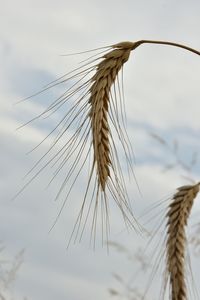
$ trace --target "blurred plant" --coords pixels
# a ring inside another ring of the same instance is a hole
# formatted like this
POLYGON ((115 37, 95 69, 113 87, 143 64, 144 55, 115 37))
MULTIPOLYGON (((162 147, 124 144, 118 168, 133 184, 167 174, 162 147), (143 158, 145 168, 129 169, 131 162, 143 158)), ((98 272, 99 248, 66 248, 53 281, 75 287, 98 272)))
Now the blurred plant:
POLYGON ((199 155, 198 151, 193 151, 189 160, 190 161, 184 161, 186 160, 181 158, 180 149, 182 149, 182 148, 179 141, 175 139, 173 141, 169 142, 165 139, 159 135, 154 133, 150 133, 151 137, 159 143, 170 155, 170 162, 165 162, 163 171, 168 171, 172 169, 174 169, 178 167, 186 174, 180 176, 184 177, 187 180, 193 183, 195 182, 192 178, 192 173, 195 166, 197 165, 198 161, 199 155))
POLYGON ((140 300, 142 300, 144 295, 144 290, 141 290, 138 285, 138 278, 151 269, 152 265, 151 265, 149 257, 145 254, 141 248, 139 248, 135 251, 129 249, 125 247, 125 246, 115 242, 109 242, 109 246, 113 247, 116 251, 125 256, 126 259, 130 261, 131 265, 131 271, 132 269, 132 265, 134 262, 134 266, 137 266, 136 271, 130 275, 125 280, 125 276, 117 273, 113 273, 113 278, 115 279, 116 283, 119 286, 116 288, 109 288, 108 291, 111 296, 116 298, 117 299, 140 300))
POLYGON ((12 294, 13 287, 17 277, 17 274, 23 262, 24 256, 24 249, 23 249, 16 254, 16 255, 12 260, 4 258, 7 255, 4 253, 5 247, 1 242, 0 251, 0 257, 1 255, 0 262, 0 300, 9 300, 13 299, 13 292, 12 294))
POLYGON ((189 242, 192 246, 193 252, 195 256, 200 256, 200 223, 198 222, 193 226, 193 230, 189 239, 189 242))

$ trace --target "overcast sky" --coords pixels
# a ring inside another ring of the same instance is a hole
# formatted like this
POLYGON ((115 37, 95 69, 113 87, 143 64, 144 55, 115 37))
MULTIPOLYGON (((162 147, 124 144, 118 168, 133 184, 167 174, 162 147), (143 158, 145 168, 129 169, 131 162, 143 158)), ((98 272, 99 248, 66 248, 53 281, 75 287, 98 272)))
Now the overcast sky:
MULTIPOLYGON (((118 272, 128 278, 134 273, 134 267, 111 248, 108 256, 105 246, 101 248, 101 236, 97 234, 97 244, 95 252, 89 245, 89 230, 85 232, 82 242, 72 246, 66 251, 67 242, 76 218, 76 208, 80 205, 83 194, 84 182, 76 186, 73 196, 63 212, 52 232, 48 234, 61 205, 61 201, 54 202, 54 195, 63 174, 55 180, 49 189, 45 189, 51 174, 45 172, 15 200, 10 200, 23 185, 23 177, 49 146, 48 141, 31 154, 25 155, 46 136, 59 118, 57 113, 44 124, 35 122, 18 131, 15 129, 38 114, 48 105, 50 96, 59 95, 59 88, 29 101, 14 105, 18 101, 38 91, 45 85, 76 67, 83 56, 60 56, 63 54, 87 50, 128 40, 149 39, 169 40, 185 44, 200 50, 200 2, 196 0, 188 1, 155 0, 147 1, 126 0, 122 1, 88 0, 84 1, 52 0, 18 0, 8 1, 0 0, 0 159, 1 219, 0 238, 5 244, 10 258, 25 247, 25 260, 16 283, 14 295, 16 300, 22 299, 23 295, 32 300, 64 300, 109 299, 108 288, 117 284, 112 277, 112 272, 118 272), (69 205, 75 201, 74 208, 69 205)), ((165 46, 143 45, 133 53, 124 70, 124 79, 129 137, 133 146, 136 161, 135 172, 143 197, 138 192, 134 179, 127 184, 133 208, 138 215, 153 202, 163 198, 181 184, 187 184, 181 176, 183 170, 177 169, 162 173, 164 163, 172 163, 174 158, 150 137, 150 132, 160 135, 170 143, 177 139, 180 146, 180 155, 183 160, 189 161, 194 151, 199 151, 200 141, 199 137, 200 131, 199 114, 200 110, 199 93, 200 60, 198 56, 177 48, 170 48, 165 46)), ((127 232, 116 208, 112 208, 116 210, 111 217, 111 229, 110 240, 119 242, 136 251, 142 239, 133 231, 127 232)), ((199 180, 199 161, 192 173, 193 178, 199 180)))

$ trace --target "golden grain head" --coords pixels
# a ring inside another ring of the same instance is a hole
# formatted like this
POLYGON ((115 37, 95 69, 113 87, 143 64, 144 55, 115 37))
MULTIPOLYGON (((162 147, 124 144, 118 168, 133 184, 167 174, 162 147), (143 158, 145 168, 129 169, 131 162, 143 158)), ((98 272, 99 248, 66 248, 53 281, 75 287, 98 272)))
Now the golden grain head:
POLYGON ((111 167, 114 171, 110 154, 110 128, 108 118, 108 113, 110 102, 112 99, 111 92, 111 88, 114 83, 119 72, 123 65, 128 59, 130 54, 131 48, 126 46, 125 48, 115 49, 107 53, 103 56, 103 60, 98 66, 95 74, 92 79, 93 84, 90 89, 91 95, 89 101, 91 105, 90 118, 91 116, 91 124, 93 141, 94 157, 94 163, 96 167, 98 184, 102 191, 105 192, 106 187, 110 173, 111 167))
MULTIPOLYGON (((56 99, 43 111, 31 121, 39 119, 48 120, 48 117, 60 111, 63 115, 61 119, 52 130, 36 148, 48 139, 52 139, 52 143, 50 147, 33 167, 27 175, 28 179, 27 183, 20 192, 28 185, 43 171, 49 167, 54 167, 54 172, 50 184, 56 180, 62 172, 65 172, 65 177, 60 184, 59 190, 56 195, 56 199, 63 199, 60 211, 52 227, 55 225, 69 197, 73 198, 72 194, 85 178, 87 178, 85 185, 84 192, 82 192, 83 198, 73 230, 72 235, 73 239, 81 238, 89 217, 91 218, 91 236, 95 237, 98 222, 108 239, 109 229, 109 203, 112 198, 121 212, 124 220, 127 225, 135 228, 136 221, 133 215, 130 205, 120 161, 124 160, 128 168, 132 172, 132 162, 133 152, 127 134, 125 124, 125 116, 123 86, 123 81, 119 71, 123 69, 124 64, 129 58, 131 50, 134 48, 134 43, 128 42, 122 42, 105 48, 88 59, 83 61, 81 66, 56 80, 43 89, 41 92, 49 91, 59 85, 64 87, 64 93, 56 99), (119 149, 123 150, 125 154, 123 159, 119 154, 119 149)), ((103 234, 102 241, 105 238, 103 234)))
POLYGON ((197 195, 199 191, 199 182, 198 184, 185 186, 180 187, 173 197, 168 209, 167 218, 168 219, 167 226, 167 240, 166 244, 167 260, 167 271, 169 278, 171 290, 171 300, 184 300, 188 299, 187 296, 186 277, 185 266, 186 262, 185 257, 185 251, 187 240, 185 229, 192 207, 194 200, 197 195))

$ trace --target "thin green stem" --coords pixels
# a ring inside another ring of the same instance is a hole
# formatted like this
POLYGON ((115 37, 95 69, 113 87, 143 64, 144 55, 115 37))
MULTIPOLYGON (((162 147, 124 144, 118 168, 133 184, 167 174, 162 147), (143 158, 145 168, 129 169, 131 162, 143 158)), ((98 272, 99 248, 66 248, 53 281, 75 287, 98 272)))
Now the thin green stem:
POLYGON ((172 46, 181 48, 196 54, 199 55, 200 55, 200 51, 197 50, 190 47, 186 46, 182 44, 166 41, 154 40, 140 40, 136 42, 135 41, 133 48, 134 49, 136 48, 142 44, 146 43, 153 44, 159 44, 172 46))

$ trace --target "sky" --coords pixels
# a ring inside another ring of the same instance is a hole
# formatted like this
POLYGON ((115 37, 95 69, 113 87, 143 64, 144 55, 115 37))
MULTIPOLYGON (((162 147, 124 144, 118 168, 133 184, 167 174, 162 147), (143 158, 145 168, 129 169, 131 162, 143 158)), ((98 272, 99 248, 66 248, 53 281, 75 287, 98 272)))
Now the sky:
MULTIPOLYGON (((16 128, 38 115, 57 96, 64 90, 58 86, 53 90, 17 104, 22 99, 40 90, 47 84, 77 67, 85 55, 63 56, 69 54, 114 44, 123 41, 134 41, 142 39, 168 40, 184 44, 200 50, 199 32, 200 24, 200 2, 196 0, 188 1, 166 1, 162 0, 142 1, 131 0, 119 1, 92 0, 80 1, 24 0, 8 1, 0 0, 0 174, 1 204, 0 215, 1 222, 0 231, 0 239, 5 244, 8 257, 12 257, 23 248, 25 248, 24 262, 19 272, 13 291, 15 300, 26 298, 33 300, 63 300, 110 299, 108 288, 118 285, 111 273, 123 274, 124 278, 130 278, 135 271, 135 263, 131 263, 121 254, 111 247, 108 255, 106 247, 101 245, 101 233, 97 233, 95 250, 89 245, 90 229, 86 228, 82 241, 72 245, 66 250, 67 245, 84 192, 84 176, 82 176, 53 230, 49 232, 62 204, 62 200, 54 201, 56 191, 65 173, 61 173, 47 190, 46 187, 52 174, 52 170, 45 171, 14 200, 12 198, 24 184, 24 176, 48 149, 53 136, 34 151, 27 155, 30 151, 44 139, 62 116, 63 111, 54 114, 44 122, 33 122, 19 130, 16 128)), ((200 132, 199 117, 200 106, 198 97, 199 93, 199 83, 200 61, 198 56, 177 48, 155 45, 143 45, 133 52, 124 69, 124 82, 127 117, 127 127, 135 158, 134 170, 142 195, 138 191, 134 178, 129 181, 127 172, 124 174, 135 215, 139 215, 153 203, 166 196, 179 186, 189 182, 181 175, 186 175, 181 168, 176 168, 163 173, 164 166, 173 162, 173 157, 168 150, 151 137, 151 132, 160 136, 170 144, 178 141, 179 155, 183 161, 189 162, 194 152, 198 153, 200 144, 199 137, 200 132)), ((116 206, 111 203, 111 231, 109 240, 122 244, 132 251, 136 251, 141 244, 145 244, 145 239, 133 230, 127 232, 116 206)), ((198 181, 200 169, 198 159, 191 176, 198 181)), ((193 211, 198 212, 198 204, 193 211)), ((198 268, 198 259, 194 269, 198 268)))

